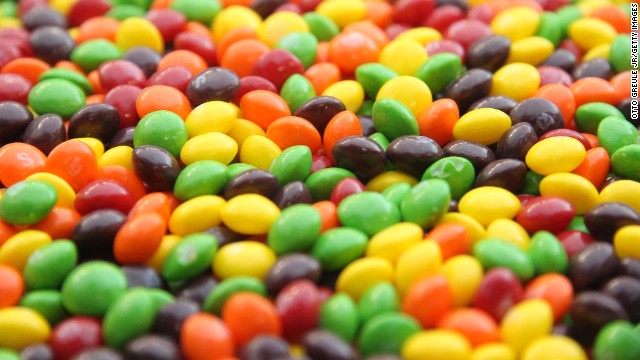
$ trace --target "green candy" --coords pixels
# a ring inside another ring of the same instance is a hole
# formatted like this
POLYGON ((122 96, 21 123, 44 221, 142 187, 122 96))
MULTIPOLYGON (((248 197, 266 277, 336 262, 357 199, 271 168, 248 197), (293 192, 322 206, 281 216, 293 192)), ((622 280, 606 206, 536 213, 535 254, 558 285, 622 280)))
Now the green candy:
POLYGON ((390 143, 386 136, 379 132, 377 132, 369 136, 369 138, 375 141, 379 145, 386 151, 390 143))
POLYGON ((360 108, 357 112, 357 115, 368 116, 366 117, 371 117, 372 111, 373 106, 375 102, 371 99, 365 99, 362 104, 360 108))
POLYGON ((38 81, 41 82, 45 80, 54 79, 61 79, 69 81, 80 87, 84 91, 85 95, 89 95, 93 93, 93 89, 86 77, 75 71, 53 68, 41 74, 38 81))
POLYGON ((72 241, 66 240, 58 240, 44 246, 35 251, 29 258, 23 270, 23 277, 28 289, 32 290, 45 289, 59 289, 63 283, 66 277, 75 268, 78 258, 78 253, 75 245, 72 241))
POLYGON ((322 221, 319 213, 313 206, 306 204, 297 204, 285 208, 277 219, 272 225, 268 234, 267 243, 276 254, 281 255, 289 253, 306 251, 313 246, 314 242, 318 239, 322 225, 322 221))
POLYGON ((123 21, 129 18, 144 18, 146 13, 145 9, 135 5, 121 4, 122 5, 117 5, 111 8, 104 16, 109 17, 115 19, 119 21, 123 21))
POLYGON ((441 179, 447 182, 449 186, 452 200, 458 200, 473 187, 475 176, 475 171, 472 163, 467 159, 460 157, 450 156, 452 157, 446 157, 437 161, 428 167, 422 177, 422 180, 435 179, 441 179))
POLYGON ((256 167, 252 165, 243 163, 235 163, 227 166, 227 182, 234 178, 236 176, 245 171, 253 169, 256 169, 256 167))
POLYGON ((353 261, 363 256, 367 247, 368 239, 367 235, 360 230, 347 227, 330 229, 323 233, 313 246, 310 254, 320 262, 324 270, 338 270, 346 266, 353 261))
POLYGON ((286 149, 279 154, 272 163, 269 170, 279 181, 281 185, 285 185, 291 182, 298 181, 305 181, 311 172, 313 159, 310 149, 306 146, 302 145, 296 145, 286 149))
POLYGON ((381 87, 388 81, 398 76, 395 72, 386 66, 378 63, 369 63, 358 66, 355 73, 356 79, 363 87, 367 96, 373 99, 375 99, 381 87))
POLYGON ((61 292, 54 290, 39 290, 30 292, 24 295, 20 301, 20 306, 32 309, 44 317, 52 326, 69 317, 69 314, 63 305, 61 292))
POLYGON ((423 63, 416 74, 416 77, 425 82, 434 94, 441 92, 446 86, 459 77, 463 67, 460 57, 452 53, 438 53, 428 58, 428 60, 423 63))
POLYGON ((360 333, 358 345, 363 356, 384 355, 399 355, 402 346, 407 339, 421 330, 420 324, 416 320, 409 316, 399 313, 384 313, 377 316, 366 322, 360 333))
POLYGON ((338 293, 333 295, 321 306, 319 318, 319 328, 330 331, 339 336, 347 342, 351 342, 355 338, 358 328, 359 323, 358 312, 356 305, 349 295, 342 293, 338 293))
POLYGON ((29 93, 28 98, 29 105, 39 114, 45 114, 50 113, 59 115, 64 119, 69 119, 77 111, 81 109, 85 105, 86 97, 84 91, 78 86, 72 82, 62 79, 47 79, 36 84, 29 93))
POLYGON ((6 18, 14 18, 18 17, 17 11, 18 9, 17 2, 9 1, 4 1, 0 2, 0 16, 6 18))
POLYGON ((522 193, 536 196, 540 195, 539 187, 542 180, 544 176, 529 170, 525 177, 525 184, 523 188, 522 193))
POLYGON ((109 346, 116 349, 122 349, 129 341, 147 333, 151 330, 158 310, 164 305, 168 303, 158 303, 150 291, 144 288, 135 288, 128 291, 122 296, 118 298, 108 310, 103 320, 102 326, 105 343, 109 346))
POLYGON ((265 285, 263 282, 256 278, 247 276, 236 276, 224 280, 217 285, 207 296, 203 304, 203 310, 220 315, 225 302, 233 295, 239 292, 250 292, 265 296, 267 293, 265 285))
POLYGON ((598 126, 597 135, 599 146, 604 147, 608 154, 611 156, 619 149, 627 145, 636 144, 639 136, 637 128, 624 118, 615 116, 611 116, 603 119, 598 126))
POLYGON ((339 203, 337 211, 340 222, 343 226, 351 227, 360 230, 369 236, 372 236, 384 229, 401 221, 400 212, 396 206, 379 193, 369 191, 365 191, 348 196, 339 203))
POLYGON ((143 9, 149 9, 150 6, 152 2, 152 0, 111 0, 111 2, 113 6, 122 5, 131 5, 139 7, 143 9))
POLYGON ((419 131, 417 122, 410 110, 403 104, 397 100, 384 98, 376 101, 372 110, 372 117, 375 127, 380 133, 384 134, 386 138, 392 141, 401 136, 406 135, 419 135, 419 131))
POLYGON ((173 191, 177 199, 183 202, 196 197, 204 195, 216 195, 223 189, 227 182, 227 167, 223 164, 216 161, 208 160, 201 160, 193 163, 185 167, 178 176, 173 191))
POLYGON ((308 25, 313 36, 315 36, 318 41, 328 41, 340 33, 339 27, 329 18, 316 12, 308 12, 303 15, 303 18, 308 25))
POLYGON ((401 182, 390 186, 383 190, 381 194, 391 202, 400 208, 402 202, 411 191, 412 188, 410 184, 405 182, 401 182))
POLYGON ((533 235, 530 245, 527 251, 532 261, 537 274, 554 273, 564 274, 568 265, 568 259, 566 251, 560 241, 551 233, 544 231, 539 231, 533 235))
POLYGON ((611 166, 616 175, 623 177, 630 180, 640 181, 640 144, 633 144, 622 147, 611 156, 611 166))
POLYGON ((430 179, 422 181, 413 187, 410 193, 403 200, 400 207, 401 214, 404 221, 411 222, 419 225, 425 229, 431 228, 448 210, 451 197, 449 186, 445 180, 439 179, 430 179))
POLYGON ((527 253, 516 245, 507 241, 500 239, 489 238, 479 241, 473 248, 473 254, 480 262, 485 270, 488 270, 497 267, 506 267, 512 271, 523 281, 527 281, 533 277, 535 273, 534 265, 527 253))
POLYGON ((563 39, 567 37, 569 27, 574 21, 579 19, 583 17, 583 13, 581 9, 575 5, 568 5, 559 9, 556 13, 558 17, 560 26, 561 34, 560 38, 563 39))
POLYGON ((0 348, 0 360, 21 360, 20 354, 12 350, 8 349, 4 349, 0 348))
POLYGON ((316 96, 314 87, 307 78, 300 74, 292 74, 285 82, 280 92, 281 97, 285 100, 292 112, 295 112, 302 104, 316 96))
POLYGON ((570 224, 568 225, 567 230, 571 230, 578 231, 588 234, 590 234, 590 233, 585 223, 584 217, 582 216, 576 215, 572 220, 570 224))
POLYGON ((95 70, 103 63, 112 60, 122 59, 123 55, 122 51, 112 42, 102 39, 97 39, 93 40, 90 40, 78 45, 71 53, 71 60, 87 72, 95 70))
POLYGON ((373 318, 380 314, 397 312, 400 308, 399 301, 400 303, 395 287, 390 283, 386 282, 382 282, 368 288, 361 297, 358 305, 358 309, 361 323, 366 323, 373 318))
MULTIPOLYGON (((275 46, 276 49, 282 49, 288 51, 300 60, 305 69, 313 65, 316 59, 318 41, 313 34, 305 32, 293 32, 295 33, 290 33, 282 37, 275 46)), ((291 111, 293 112, 296 110, 291 107, 291 111)))
POLYGON ((184 237, 168 254, 163 265, 162 274, 165 279, 170 282, 190 280, 202 273, 210 267, 213 258, 218 248, 218 244, 214 236, 206 233, 196 233, 184 237))
POLYGON ((62 298, 65 308, 74 315, 99 316, 104 315, 109 307, 120 295, 124 294, 127 288, 127 280, 123 272, 116 266, 110 263, 103 261, 91 261, 80 265, 73 270, 67 277, 64 282, 62 288, 62 298))
POLYGON ((180 12, 186 16, 188 20, 200 22, 205 24, 209 24, 221 10, 222 6, 218 0, 176 0, 171 3, 170 8, 179 12, 180 12))
POLYGON ((536 34, 537 36, 545 38, 553 43, 555 48, 558 46, 561 40, 562 35, 561 22, 560 17, 556 13, 545 11, 540 18, 540 24, 536 34))
POLYGON ((58 197, 57 192, 53 186, 48 183, 37 180, 26 180, 17 183, 9 187, 0 201, 0 217, 7 223, 15 225, 29 225, 37 223, 46 217, 54 206, 58 197))
POLYGON ((631 39, 629 35, 625 34, 622 34, 617 36, 614 40, 611 45, 609 56, 610 61, 615 71, 619 73, 624 71, 635 70, 631 63, 631 39))
POLYGON ((602 120, 610 116, 616 116, 624 119, 624 115, 614 106, 606 103, 598 102, 591 102, 578 107, 575 114, 575 122, 580 132, 584 132, 596 135, 599 124, 602 120))
POLYGON ((596 338, 593 352, 595 360, 631 360, 640 359, 640 332, 634 329, 630 323, 618 320, 609 323, 601 329, 596 338))
POLYGON ((181 149, 188 140, 188 132, 184 121, 176 114, 172 112, 164 110, 158 110, 150 113, 143 117, 136 126, 133 139, 134 147, 138 147, 144 145, 153 145, 161 147, 171 153, 174 157, 179 158, 181 149))
POLYGON ((305 181, 305 182, 311 193, 314 201, 329 200, 333 188, 342 180, 346 178, 356 178, 356 176, 351 172, 345 169, 334 167, 319 170, 310 175, 305 181))

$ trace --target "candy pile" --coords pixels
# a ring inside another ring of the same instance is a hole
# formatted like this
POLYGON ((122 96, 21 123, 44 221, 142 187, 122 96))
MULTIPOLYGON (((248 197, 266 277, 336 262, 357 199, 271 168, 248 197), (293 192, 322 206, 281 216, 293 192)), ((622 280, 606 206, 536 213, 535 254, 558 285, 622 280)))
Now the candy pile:
POLYGON ((632 100, 631 5, 601 0, 394 0, 24 0, 0 2, 0 307, 0 360, 236 359, 389 360, 640 359, 640 150, 637 106, 632 100))

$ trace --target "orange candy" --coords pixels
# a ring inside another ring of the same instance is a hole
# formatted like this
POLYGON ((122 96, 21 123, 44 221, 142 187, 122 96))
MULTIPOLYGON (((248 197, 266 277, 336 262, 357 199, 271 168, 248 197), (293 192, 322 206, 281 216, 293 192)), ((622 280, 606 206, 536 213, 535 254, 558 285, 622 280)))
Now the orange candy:
POLYGON ((316 58, 314 63, 320 63, 329 62, 330 43, 326 41, 322 41, 324 42, 319 42, 317 46, 317 51, 316 58))
POLYGON ((122 166, 116 165, 109 165, 100 169, 97 175, 97 179, 107 179, 116 181, 124 187, 131 194, 132 198, 136 201, 147 194, 143 183, 133 171, 122 166))
POLYGON ((320 62, 322 63, 317 63, 309 67, 303 75, 310 81, 314 88, 316 94, 322 94, 324 90, 341 79, 341 72, 337 65, 329 62, 320 62))
POLYGON ((87 75, 87 79, 92 87, 95 94, 103 94, 105 93, 104 89, 103 89, 100 81, 100 77, 97 70, 93 70, 87 75))
POLYGON ((2 308, 14 306, 18 304, 24 291, 24 282, 21 274, 16 270, 8 266, 0 265, 0 309, 2 308))
POLYGON ((194 76, 208 68, 208 65, 202 57, 195 53, 188 50, 174 50, 165 55, 158 64, 157 68, 157 72, 159 72, 173 66, 181 66, 187 68, 194 76))
POLYGON ((175 113, 185 120, 191 111, 191 106, 189 101, 183 93, 172 87, 164 85, 153 85, 142 90, 139 94, 135 102, 136 109, 139 116, 141 118, 152 112, 160 110, 167 110, 175 113))
POLYGON ((282 336, 282 324, 274 304, 264 297, 254 293, 236 293, 225 302, 222 312, 222 318, 224 322, 229 328, 238 347, 244 346, 257 336, 265 334, 278 336, 282 336))
POLYGON ((45 218, 31 227, 32 229, 46 232, 53 239, 66 239, 70 238, 81 216, 76 210, 64 207, 54 207, 45 218))
POLYGON ((599 147, 599 143, 598 140, 597 135, 586 133, 581 133, 587 140, 591 148, 594 148, 599 147))
POLYGON ((54 66, 54 68, 59 69, 63 69, 72 71, 85 75, 84 71, 77 65, 74 63, 70 61, 64 60, 62 60, 57 62, 54 66))
POLYGON ((592 12, 589 17, 600 19, 608 23, 615 28, 615 29, 619 34, 630 33, 631 24, 630 23, 630 19, 626 12, 621 8, 613 4, 598 7, 592 12))
POLYGON ((466 338, 470 343, 474 347, 482 344, 500 341, 500 331, 497 323, 492 317, 482 310, 471 308, 459 308, 451 311, 442 317, 438 324, 438 328, 452 330, 458 332, 466 338))
POLYGON ((79 44, 89 40, 98 39, 105 39, 114 42, 115 40, 115 35, 119 27, 119 21, 109 17, 94 17, 83 22, 78 29, 78 36, 77 41, 79 44))
POLYGON ((207 313, 197 313, 188 317, 184 322, 181 330, 180 339, 180 343, 181 349, 187 360, 219 360, 231 358, 234 353, 234 345, 232 335, 228 327, 222 320, 215 316, 207 313))
POLYGON ((631 97, 631 71, 625 71, 616 75, 609 80, 614 89, 617 101, 620 102, 625 99, 631 97))
POLYGON ((310 148, 312 153, 316 153, 322 145, 322 141, 319 133, 312 123, 307 120, 300 117, 292 116, 285 116, 276 120, 269 125, 266 132, 266 136, 279 146, 280 149, 284 150, 290 147, 298 145, 304 145, 310 148))
POLYGON ((285 116, 290 116, 291 112, 287 104, 278 94, 265 90, 255 90, 249 92, 243 96, 240 102, 240 108, 244 118, 253 122, 260 126, 265 132, 271 124, 276 120, 285 116))
POLYGON ((337 206, 331 201, 326 200, 317 202, 312 205, 318 212, 321 218, 321 228, 320 233, 323 233, 328 230, 340 226, 337 214, 337 206))
POLYGON ((254 28, 246 26, 235 28, 226 33, 220 41, 216 45, 216 55, 219 63, 223 57, 223 56, 228 48, 232 45, 242 40, 250 39, 257 40, 259 39, 258 35, 254 28))
POLYGON ((17 74, 22 76, 33 84, 39 83, 37 82, 42 73, 46 72, 47 70, 52 69, 50 65, 43 61, 35 58, 19 58, 9 62, 2 67, 1 73, 6 74, 6 73, 17 74))
POLYGON ((366 18, 371 20, 376 25, 381 28, 385 28, 391 23, 392 17, 393 9, 392 5, 385 1, 368 0, 365 2, 367 10, 366 13, 366 18))
POLYGON ((10 225, 5 223, 4 221, 0 220, 0 247, 11 237, 17 233, 16 229, 15 229, 10 225))
POLYGON ((105 95, 101 94, 95 94, 86 97, 86 102, 85 100, 86 105, 94 104, 103 103, 105 98, 105 95))
POLYGON ((326 127, 323 136, 323 143, 326 154, 332 159, 332 155, 331 152, 336 142, 344 138, 351 136, 362 136, 363 130, 360 122, 356 114, 350 111, 342 111, 334 116, 329 122, 326 127))
POLYGON ((363 64, 377 61, 380 49, 374 40, 360 33, 356 32, 353 33, 336 35, 331 41, 329 47, 329 61, 336 64, 344 73, 354 73, 357 67, 363 64))
POLYGON ((43 171, 45 164, 46 157, 39 149, 31 145, 24 143, 11 143, 0 148, 0 181, 7 187, 25 179, 31 174, 43 171))
POLYGON ((610 158, 606 150, 601 147, 596 147, 587 151, 585 158, 581 164, 577 168, 572 171, 572 173, 579 175, 590 181, 596 188, 600 188, 606 179, 610 168, 610 158))
POLYGON ((576 104, 576 108, 584 104, 592 102, 602 102, 610 104, 616 104, 617 96, 614 87, 607 81, 600 78, 589 77, 583 78, 571 85, 570 89, 574 96, 576 104))
POLYGON ((128 214, 128 218, 131 219, 142 214, 151 213, 155 213, 159 215, 168 223, 172 211, 174 207, 171 203, 171 199, 167 194, 159 192, 155 192, 146 195, 138 200, 128 214))
POLYGON ((447 98, 434 101, 420 116, 418 120, 420 135, 428 137, 437 142, 440 146, 444 146, 450 141, 453 136, 453 129, 455 124, 459 118, 459 110, 456 102, 447 98))
POLYGON ((385 32, 377 26, 370 20, 366 20, 349 24, 343 29, 342 33, 347 34, 356 32, 364 35, 374 41, 379 48, 383 47, 389 42, 389 38, 385 32))
POLYGON ((235 72, 240 77, 244 77, 252 74, 254 66, 260 58, 270 50, 267 46, 258 40, 254 39, 245 39, 234 43, 227 48, 220 62, 221 66, 229 69, 235 72))
POLYGON ((69 140, 60 144, 53 149, 45 161, 45 170, 62 178, 77 192, 88 183, 96 179, 98 174, 98 164, 96 155, 90 147, 81 141, 75 140, 69 140))
POLYGON ((121 227, 116 236, 114 242, 114 254, 117 261, 122 264, 140 264, 152 257, 162 241, 162 239, 166 232, 166 223, 161 215, 154 213, 146 213, 133 218, 129 220, 121 227))
POLYGON ((183 29, 183 31, 188 32, 190 32, 202 35, 209 37, 211 36, 211 33, 209 29, 203 24, 199 22, 195 21, 188 21, 185 25, 183 29))
POLYGON ((453 293, 445 277, 441 275, 436 275, 420 279, 412 285, 405 297, 402 306, 402 311, 413 317, 420 322, 423 328, 431 328, 435 326, 443 315, 452 309, 453 305, 453 293))
POLYGON ((469 251, 470 241, 468 231, 466 227, 460 224, 454 223, 444 223, 437 226, 426 235, 425 238, 433 240, 439 247, 441 251, 443 261, 444 261, 454 256, 464 254, 469 251))
POLYGON ((571 283, 564 275, 553 273, 538 276, 525 287, 525 299, 542 299, 549 303, 552 309, 556 321, 562 318, 568 310, 573 300, 573 288, 571 283))
POLYGON ((565 127, 569 127, 569 125, 572 121, 576 110, 576 103, 574 95, 570 89, 563 85, 559 84, 548 84, 539 88, 536 92, 533 97, 543 98, 549 100, 557 106, 562 114, 565 123, 565 127))

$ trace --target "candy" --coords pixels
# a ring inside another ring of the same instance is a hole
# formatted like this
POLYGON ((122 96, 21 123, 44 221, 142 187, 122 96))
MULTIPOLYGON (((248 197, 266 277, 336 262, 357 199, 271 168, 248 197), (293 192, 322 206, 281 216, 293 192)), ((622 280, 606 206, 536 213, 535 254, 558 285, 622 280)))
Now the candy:
POLYGON ((411 317, 400 313, 388 313, 379 315, 366 322, 360 333, 359 342, 360 351, 366 355, 396 354, 400 354, 404 343, 413 335, 420 332, 420 326, 418 322, 411 317))

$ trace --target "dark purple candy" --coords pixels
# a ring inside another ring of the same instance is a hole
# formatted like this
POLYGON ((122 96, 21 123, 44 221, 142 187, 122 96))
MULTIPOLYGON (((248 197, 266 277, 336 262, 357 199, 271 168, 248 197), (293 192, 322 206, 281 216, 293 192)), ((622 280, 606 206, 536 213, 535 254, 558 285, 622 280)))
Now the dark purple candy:
POLYGON ((265 170, 257 169, 250 169, 237 175, 226 184, 223 194, 226 199, 228 200, 236 196, 244 194, 258 194, 270 198, 275 195, 280 188, 279 180, 271 173, 265 170))
POLYGON ((25 29, 32 31, 38 28, 47 26, 58 27, 63 29, 67 28, 68 24, 66 17, 57 11, 48 6, 36 6, 25 14, 22 18, 22 23, 25 29))
POLYGON ((336 142, 332 150, 332 154, 336 166, 351 171, 361 180, 368 180, 381 173, 386 169, 387 161, 385 150, 375 141, 365 136, 351 136, 340 140, 336 142))
POLYGON ((560 68, 568 72, 572 72, 577 62, 575 55, 571 52, 567 50, 563 49, 556 49, 540 66, 551 66, 560 68))
POLYGON ((71 53, 77 44, 75 42, 70 36, 66 30, 62 28, 54 26, 46 26, 38 28, 31 33, 30 40, 31 47, 35 55, 51 65, 55 65, 58 61, 69 60, 71 53))
POLYGON ((73 115, 69 121, 69 138, 76 138, 91 137, 99 140, 104 143, 107 143, 118 133, 120 125, 120 116, 118 110, 109 104, 99 103, 84 106, 73 115))
POLYGON ((397 170, 404 172, 418 178, 421 178, 426 169, 435 162, 444 156, 442 149, 435 141, 428 137, 422 136, 415 136, 402 136, 397 138, 390 143, 386 150, 387 159, 392 163, 397 170))
POLYGON ((214 236, 218 244, 218 248, 230 243, 241 240, 245 237, 244 236, 233 231, 223 226, 216 226, 205 231, 205 232, 214 236))
POLYGON ((108 258, 112 257, 114 240, 117 233, 127 220, 126 216, 120 212, 113 210, 108 209, 104 210, 98 210, 84 216, 78 222, 72 234, 71 239, 76 245, 81 258, 91 259, 92 258, 108 258))
POLYGON ((296 111, 294 115, 305 119, 311 122, 316 128, 322 136, 327 125, 332 118, 339 113, 346 110, 346 106, 338 99, 330 96, 316 96, 301 105, 296 111))
POLYGON ((511 40, 505 36, 499 35, 491 35, 475 42, 468 49, 466 57, 466 64, 468 68, 472 69, 476 68, 483 69, 493 72, 503 66, 508 58, 511 45, 511 40))
POLYGON ((607 294, 617 299, 627 312, 632 323, 637 323, 640 319, 640 280, 629 276, 620 276, 612 279, 603 287, 602 291, 607 294))
POLYGON ((138 46, 129 49, 124 55, 123 59, 131 62, 135 64, 142 69, 146 77, 148 78, 156 72, 158 65, 162 57, 159 53, 152 49, 148 47, 144 46, 138 46))
POLYGON ((314 330, 305 336, 303 344, 307 356, 312 360, 357 360, 358 358, 351 345, 347 343, 341 338, 328 331, 318 330, 314 330))
POLYGON ((519 194, 522 189, 523 189, 528 168, 524 162, 516 159, 500 159, 490 163, 482 169, 476 178, 475 181, 474 187, 491 186, 503 188, 515 194, 519 194))
POLYGON ((193 301, 201 305, 202 305, 205 299, 218 283, 211 274, 204 274, 190 281, 183 285, 174 292, 175 298, 185 298, 193 301))
POLYGON ((133 139, 135 131, 135 127, 125 127, 127 128, 120 129, 112 138, 109 144, 108 148, 112 148, 118 146, 125 146, 134 147, 133 143, 133 139))
POLYGON ((585 214, 584 218, 585 224, 591 235, 601 241, 611 242, 616 231, 622 227, 628 225, 636 225, 640 224, 640 215, 632 207, 620 202, 607 202, 598 205, 592 208, 585 214))
POLYGON ((129 288, 139 287, 152 288, 156 288, 160 289, 165 288, 165 283, 161 275, 151 267, 143 265, 135 265, 131 266, 123 266, 121 269, 124 273, 127 279, 127 284, 129 288))
POLYGON ((569 311, 573 323, 572 332, 586 343, 590 343, 601 329, 607 324, 616 320, 629 320, 628 316, 623 307, 616 299, 609 295, 600 292, 592 291, 587 291, 577 295, 572 304, 569 311))
POLYGON ((33 116, 27 107, 17 102, 11 101, 2 101, 0 104, 0 145, 17 141, 21 137, 28 126, 33 120, 33 116))
POLYGON ((157 313, 154 324, 152 328, 152 332, 158 334, 166 336, 178 341, 180 340, 180 334, 184 321, 190 316, 200 311, 200 304, 186 298, 179 298, 174 302, 163 306, 157 313))
POLYGON ((470 106, 469 110, 473 110, 483 108, 491 108, 499 110, 509 114, 511 111, 518 103, 514 100, 508 97, 499 95, 500 96, 492 96, 486 97, 475 102, 470 106))
POLYGON ((195 76, 191 81, 186 91, 186 95, 193 107, 195 107, 203 103, 211 101, 223 101, 228 102, 235 96, 239 89, 240 85, 240 81, 238 77, 233 71, 220 67, 213 67, 205 70, 195 76))
POLYGON ((240 358, 243 360, 260 360, 285 359, 290 359, 289 352, 289 346, 287 342, 281 338, 270 335, 259 335, 250 341, 240 352, 240 358))
POLYGON ((145 335, 133 340, 127 344, 124 353, 126 360, 178 360, 182 359, 181 351, 177 342, 170 338, 164 336, 152 335, 145 335))
POLYGON ((611 64, 607 59, 603 58, 596 58, 591 60, 584 62, 575 67, 572 73, 573 78, 576 80, 588 77, 596 77, 608 80, 613 76, 614 72, 612 68, 611 64))
POLYGON ((176 180, 181 170, 177 160, 168 152, 162 148, 150 145, 144 145, 134 149, 132 162, 135 172, 148 188, 151 191, 165 192, 166 191, 172 191, 176 180))
POLYGON ((596 289, 617 273, 619 266, 619 260, 615 253, 613 246, 607 243, 598 242, 591 244, 581 251, 571 259, 568 269, 567 274, 576 292, 589 289, 596 289))
POLYGON ((469 107, 475 102, 489 95, 492 84, 492 72, 482 69, 472 69, 461 76, 449 84, 443 91, 444 96, 453 100, 457 103, 461 114, 466 112, 469 107))
POLYGON ((269 293, 273 296, 277 295, 284 287, 295 280, 306 279, 315 282, 319 280, 321 273, 321 264, 314 258, 305 254, 292 254, 280 257, 270 270, 265 281, 269 293))
POLYGON ((526 122, 522 122, 513 125, 502 135, 497 145, 496 152, 496 156, 501 159, 514 159, 524 161, 529 149, 538 141, 538 137, 532 125, 526 122))
POLYGON ((493 151, 488 147, 482 144, 471 141, 463 140, 455 140, 446 145, 443 149, 445 156, 455 156, 462 157, 470 161, 474 167, 477 174, 486 166, 497 159, 493 151))
POLYGON ((563 128, 565 123, 562 114, 557 106, 549 100, 541 98, 531 98, 522 101, 512 109, 509 115, 511 118, 513 124, 524 122, 526 122, 532 125, 538 137, 539 137, 550 131, 563 128))
POLYGON ((283 209, 289 206, 297 204, 311 204, 313 201, 312 196, 310 191, 304 182, 300 181, 295 181, 285 185, 274 195, 273 200, 276 205, 281 209, 283 209))

